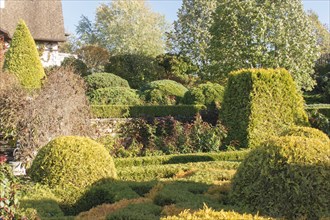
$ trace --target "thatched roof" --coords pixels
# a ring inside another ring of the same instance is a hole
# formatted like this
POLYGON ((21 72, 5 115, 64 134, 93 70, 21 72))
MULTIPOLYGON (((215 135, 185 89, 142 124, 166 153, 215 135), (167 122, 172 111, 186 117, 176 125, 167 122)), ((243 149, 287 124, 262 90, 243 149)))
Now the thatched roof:
POLYGON ((23 19, 27 25, 32 35, 35 40, 44 41, 50 41, 61 42, 66 40, 64 29, 64 23, 62 9, 62 5, 61 0, 5 0, 5 7, 0 10, 0 31, 4 32, 10 39, 12 37, 19 19, 23 19))

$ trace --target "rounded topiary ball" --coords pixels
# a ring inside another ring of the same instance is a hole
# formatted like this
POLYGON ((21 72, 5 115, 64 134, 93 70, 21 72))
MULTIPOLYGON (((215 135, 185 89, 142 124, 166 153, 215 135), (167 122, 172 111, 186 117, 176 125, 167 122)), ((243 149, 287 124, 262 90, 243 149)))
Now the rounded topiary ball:
MULTIPOLYGON (((282 136, 298 136, 310 138, 317 138, 323 141, 330 141, 329 137, 323 132, 320 130, 314 128, 298 126, 295 126, 282 133, 282 136)), ((330 149, 330 146, 329 147, 330 149)))
POLYGON ((263 144, 258 148, 252 150, 240 165, 235 176, 234 175, 231 197, 236 204, 254 211, 258 211, 264 214, 276 217, 285 217, 289 219, 317 219, 330 213, 330 169, 329 150, 330 142, 314 138, 301 137, 295 136, 286 136, 273 139, 263 144))
POLYGON ((86 137, 66 136, 55 138, 39 151, 35 159, 29 172, 32 180, 46 184, 52 187, 58 187, 63 189, 70 188, 83 188, 103 178, 116 178, 116 172, 113 160, 104 146, 86 137))

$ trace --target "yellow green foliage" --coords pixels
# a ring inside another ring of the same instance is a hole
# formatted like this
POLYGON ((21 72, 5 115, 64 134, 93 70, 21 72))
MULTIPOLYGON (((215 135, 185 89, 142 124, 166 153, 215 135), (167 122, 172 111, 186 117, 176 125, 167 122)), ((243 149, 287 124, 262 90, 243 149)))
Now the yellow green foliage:
POLYGON ((295 126, 282 133, 282 136, 298 136, 310 138, 317 138, 323 141, 328 142, 330 141, 329 137, 324 133, 320 130, 314 128, 306 127, 295 126))
POLYGON ((78 220, 102 220, 106 219, 106 216, 116 211, 124 208, 130 204, 150 203, 151 201, 150 199, 146 198, 139 198, 135 199, 129 199, 131 200, 124 199, 116 203, 112 204, 103 204, 91 209, 88 211, 80 213, 75 219, 78 220))
POLYGON ((324 216, 329 216, 330 212, 330 197, 329 193, 330 185, 330 141, 313 138, 294 136, 285 136, 271 139, 249 153, 245 160, 240 165, 232 181, 232 200, 240 207, 245 207, 253 211, 260 211, 260 213, 276 217, 284 217, 290 219, 318 219, 324 216))
POLYGON ((5 60, 4 67, 7 71, 16 75, 22 85, 29 89, 41 88, 41 80, 46 77, 45 73, 40 60, 38 51, 35 43, 32 37, 28 28, 23 20, 20 20, 13 35, 10 47, 5 56, 5 60))
POLYGON ((104 146, 86 137, 64 136, 55 139, 50 142, 39 151, 34 161, 30 170, 30 175, 33 180, 50 186, 51 187, 60 187, 63 189, 71 188, 72 187, 77 189, 84 188, 103 178, 116 178, 116 172, 112 157, 108 153, 104 146))
POLYGON ((213 219, 222 220, 220 219, 227 220, 238 220, 236 219, 245 220, 270 220, 273 218, 267 218, 256 215, 248 214, 242 214, 232 211, 225 211, 223 210, 219 211, 215 211, 205 206, 204 208, 198 211, 191 213, 190 210, 186 210, 182 212, 177 216, 173 216, 161 218, 161 220, 187 220, 185 219, 194 220, 215 220, 213 219))
POLYGON ((228 130, 227 142, 237 143, 241 147, 248 147, 252 148, 256 147, 261 143, 273 136, 278 136, 289 127, 296 125, 308 125, 308 118, 304 108, 304 103, 303 98, 296 86, 289 72, 284 69, 243 69, 238 71, 230 73, 228 83, 226 88, 220 117, 228 130))

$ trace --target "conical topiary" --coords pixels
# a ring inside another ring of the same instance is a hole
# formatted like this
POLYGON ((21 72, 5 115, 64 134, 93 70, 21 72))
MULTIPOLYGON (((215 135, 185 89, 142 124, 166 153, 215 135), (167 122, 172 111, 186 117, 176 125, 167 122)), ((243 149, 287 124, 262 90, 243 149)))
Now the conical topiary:
POLYGON ((41 79, 45 77, 45 73, 39 57, 39 54, 35 43, 33 38, 30 33, 29 29, 23 20, 20 20, 18 23, 11 42, 10 47, 5 56, 4 69, 16 75, 22 85, 26 88, 30 89, 41 88, 41 79))

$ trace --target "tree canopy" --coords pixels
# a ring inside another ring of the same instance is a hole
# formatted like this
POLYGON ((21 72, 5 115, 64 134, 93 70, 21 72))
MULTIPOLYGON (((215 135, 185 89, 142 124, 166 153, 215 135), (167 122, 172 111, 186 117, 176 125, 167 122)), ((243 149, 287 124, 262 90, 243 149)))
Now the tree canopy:
POLYGON ((200 76, 204 66, 208 63, 208 59, 206 51, 208 47, 210 42, 211 36, 209 29, 213 23, 213 18, 212 14, 216 11, 217 0, 183 0, 182 5, 178 12, 178 20, 174 22, 174 29, 170 35, 170 39, 172 46, 176 52, 188 57, 192 60, 194 64, 199 66, 200 70, 200 76))
POLYGON ((236 0, 227 0, 219 2, 214 18, 214 23, 210 30, 212 36, 209 53, 212 63, 209 77, 214 80, 226 77, 228 73, 234 70, 244 68, 273 68, 282 67, 288 69, 299 87, 306 90, 311 90, 315 83, 312 78, 314 62, 318 57, 318 48, 316 45, 316 38, 313 32, 313 29, 300 0, 283 0, 279 1, 263 0, 248 0, 244 1, 236 0))
POLYGON ((165 17, 157 13, 153 12, 145 0, 134 1, 132 0, 126 0, 124 1, 113 1, 108 4, 102 4, 97 8, 95 26, 99 38, 103 41, 105 46, 107 47, 112 55, 133 54, 141 54, 154 57, 165 52, 165 33, 167 25, 165 21, 165 17))

